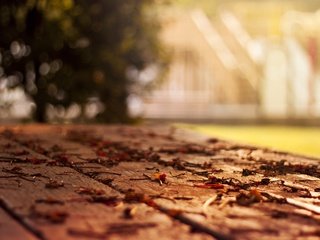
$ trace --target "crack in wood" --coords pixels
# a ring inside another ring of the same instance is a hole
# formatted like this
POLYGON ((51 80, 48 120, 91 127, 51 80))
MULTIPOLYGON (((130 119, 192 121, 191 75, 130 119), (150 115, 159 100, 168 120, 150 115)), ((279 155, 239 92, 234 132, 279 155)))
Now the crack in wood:
POLYGON ((4 200, 0 198, 0 207, 13 219, 29 232, 40 240, 47 240, 47 238, 45 238, 42 232, 36 229, 32 226, 23 218, 17 214, 16 214, 14 210, 13 210, 6 204, 4 200))

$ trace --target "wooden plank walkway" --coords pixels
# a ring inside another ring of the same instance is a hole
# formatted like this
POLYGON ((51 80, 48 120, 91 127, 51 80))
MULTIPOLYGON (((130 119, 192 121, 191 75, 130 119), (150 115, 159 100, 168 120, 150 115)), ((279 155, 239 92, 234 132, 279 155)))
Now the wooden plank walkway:
POLYGON ((160 126, 131 127, 127 126, 67 126, 28 125, 20 126, 0 127, 0 239, 145 239, 308 239, 320 239, 320 173, 319 160, 224 141, 217 139, 210 139, 172 127, 160 126))

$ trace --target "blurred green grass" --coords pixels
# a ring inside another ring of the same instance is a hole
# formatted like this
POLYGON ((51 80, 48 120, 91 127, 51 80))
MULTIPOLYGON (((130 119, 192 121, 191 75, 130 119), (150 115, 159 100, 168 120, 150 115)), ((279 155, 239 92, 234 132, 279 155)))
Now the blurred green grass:
POLYGON ((196 124, 178 124, 179 127, 187 128, 206 135, 242 143, 246 143, 252 145, 271 148, 277 150, 300 154, 320 158, 320 127, 305 127, 283 126, 269 126, 271 125, 263 126, 244 126, 218 125, 196 124))

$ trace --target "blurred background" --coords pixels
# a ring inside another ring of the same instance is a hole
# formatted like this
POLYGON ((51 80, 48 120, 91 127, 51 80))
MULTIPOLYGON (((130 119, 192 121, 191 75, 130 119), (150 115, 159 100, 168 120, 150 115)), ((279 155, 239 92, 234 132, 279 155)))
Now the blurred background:
POLYGON ((0 121, 4 123, 21 122, 79 123, 87 122, 130 123, 140 120, 173 122, 180 126, 219 137, 314 156, 320 156, 320 57, 320 0, 134 0, 130 1, 104 0, 1 0, 0 8, 0 121))

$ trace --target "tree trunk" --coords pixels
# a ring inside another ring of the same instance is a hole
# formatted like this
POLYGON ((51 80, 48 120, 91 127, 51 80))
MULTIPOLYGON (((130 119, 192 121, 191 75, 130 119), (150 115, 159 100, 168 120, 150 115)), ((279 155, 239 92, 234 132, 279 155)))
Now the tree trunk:
POLYGON ((46 122, 46 105, 47 95, 46 90, 47 92, 45 80, 43 79, 41 79, 41 77, 38 71, 39 71, 40 63, 37 61, 35 61, 34 64, 35 81, 37 88, 37 92, 34 96, 33 99, 36 105, 36 109, 34 115, 34 120, 37 122, 42 123, 46 122))
POLYGON ((116 93, 112 92, 116 90, 105 89, 104 92, 101 92, 101 101, 104 103, 105 107, 105 111, 100 114, 99 115, 97 119, 99 121, 107 123, 126 123, 130 122, 130 119, 128 115, 128 111, 126 99, 127 99, 128 94, 125 88, 125 86, 120 86, 124 89, 122 89, 116 93))
POLYGON ((36 109, 34 115, 34 120, 37 122, 41 123, 45 123, 47 119, 46 118, 46 104, 44 100, 44 99, 41 98, 41 96, 39 97, 35 97, 34 100, 36 105, 36 109))

